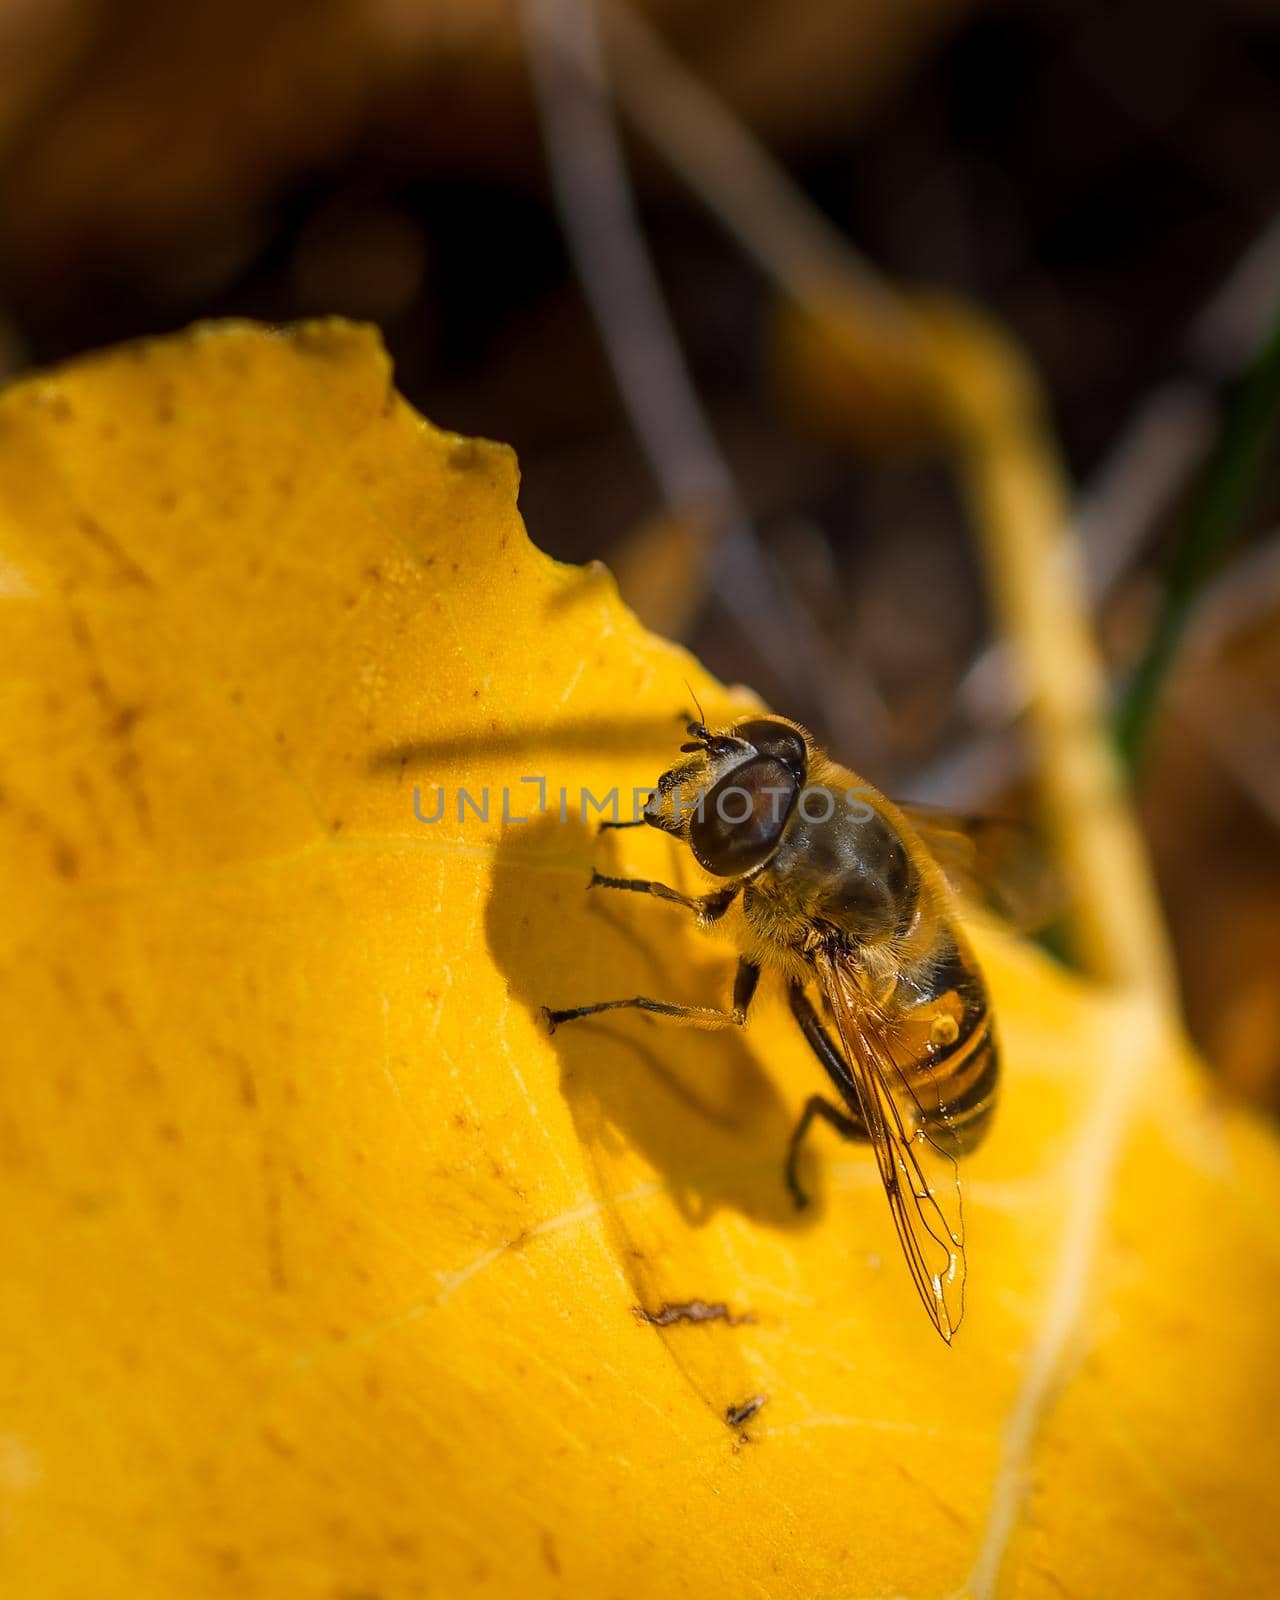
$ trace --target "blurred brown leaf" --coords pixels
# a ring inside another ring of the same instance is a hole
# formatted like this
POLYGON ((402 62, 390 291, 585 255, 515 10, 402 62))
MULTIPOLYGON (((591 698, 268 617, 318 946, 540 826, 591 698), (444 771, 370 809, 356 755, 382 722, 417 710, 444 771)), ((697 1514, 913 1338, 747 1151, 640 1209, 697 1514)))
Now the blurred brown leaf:
POLYGON ((1255 1103, 1280 1112, 1280 914, 1280 855, 1277 851, 1276 818, 1280 809, 1280 620, 1274 608, 1219 651, 1191 653, 1171 687, 1164 721, 1143 786, 1143 815, 1156 863, 1179 964, 1184 1001, 1191 1032, 1230 1090, 1255 1103))
MULTIPOLYGON (((56 7, 11 7, 0 19, 0 49, 12 65, 0 94, 0 180, 14 249, 32 272, 54 263, 62 277, 111 263, 141 263, 149 274, 228 271, 253 245, 258 209, 284 188, 359 148, 385 155, 401 172, 480 171, 531 178, 539 168, 516 0, 278 0, 266 7, 249 0, 174 5, 155 0, 62 0, 56 7)), ((909 66, 929 37, 966 7, 962 0, 864 0, 854 8, 773 0, 748 7, 656 0, 645 8, 672 24, 677 44, 730 103, 771 137, 793 142, 857 115, 909 66)))

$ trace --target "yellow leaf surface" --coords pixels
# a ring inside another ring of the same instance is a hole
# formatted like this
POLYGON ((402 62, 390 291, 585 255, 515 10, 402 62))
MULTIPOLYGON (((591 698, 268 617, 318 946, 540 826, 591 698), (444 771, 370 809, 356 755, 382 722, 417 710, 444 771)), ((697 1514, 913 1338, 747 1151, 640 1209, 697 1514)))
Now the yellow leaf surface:
POLYGON ((1008 1077, 993 1136, 964 1170, 970 1276, 966 1324, 947 1349, 915 1300, 868 1155, 820 1136, 809 1159, 818 1204, 797 1216, 780 1179, 788 1129, 821 1076, 771 990, 744 1037, 688 1032, 629 1015, 546 1034, 537 1008, 642 992, 718 1004, 734 960, 672 907, 587 896, 592 861, 693 885, 692 865, 649 829, 597 836, 579 801, 650 784, 674 750, 692 689, 714 722, 746 704, 633 621, 603 570, 558 567, 526 541, 510 452, 433 429, 398 398, 374 336, 335 322, 279 335, 234 325, 110 354, 16 386, 0 400, 0 1039, 0 1588, 6 1597, 599 1595, 1259 1595, 1280 1565, 1280 1163, 1272 1134, 1211 1097, 1157 1001, 1074 978, 997 929, 974 928, 1003 1031, 1008 1077), (653 1327, 635 1313, 699 1300, 732 1316, 653 1327), (725 1413, 759 1396, 765 1404, 741 1427, 725 1413))

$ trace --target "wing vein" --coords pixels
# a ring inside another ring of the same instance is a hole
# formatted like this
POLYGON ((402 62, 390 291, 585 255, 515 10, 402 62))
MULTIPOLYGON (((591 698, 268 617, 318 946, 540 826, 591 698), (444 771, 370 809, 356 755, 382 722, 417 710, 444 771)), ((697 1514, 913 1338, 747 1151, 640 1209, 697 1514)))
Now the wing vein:
POLYGON ((838 954, 821 952, 815 968, 842 1044, 898 1237, 915 1287, 937 1331, 948 1344, 963 1319, 965 1270, 963 1214, 955 1158, 932 1140, 928 1127, 941 1113, 941 1105, 930 1111, 921 1101, 917 1088, 894 1055, 892 1031, 883 1015, 863 991, 849 961, 838 954), (925 1145, 938 1172, 932 1180, 920 1157, 925 1145))

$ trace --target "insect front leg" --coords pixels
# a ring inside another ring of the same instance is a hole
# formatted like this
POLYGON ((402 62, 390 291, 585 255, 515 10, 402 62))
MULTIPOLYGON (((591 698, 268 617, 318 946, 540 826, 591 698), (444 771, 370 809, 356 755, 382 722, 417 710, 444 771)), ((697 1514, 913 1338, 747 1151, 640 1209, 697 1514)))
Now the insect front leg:
POLYGON ((744 958, 739 962, 733 990, 732 1009, 725 1010, 709 1007, 687 1006, 645 997, 611 1000, 563 1010, 553 1010, 543 1007, 542 1013, 552 1031, 561 1023, 612 1010, 631 1008, 645 1011, 697 1026, 712 1028, 743 1025, 758 983, 760 968, 744 958))
POLYGON ((709 926, 720 920, 731 906, 739 891, 737 885, 702 896, 689 896, 655 881, 607 876, 593 870, 588 889, 605 888, 647 894, 659 899, 682 906, 694 912, 702 926, 709 926))

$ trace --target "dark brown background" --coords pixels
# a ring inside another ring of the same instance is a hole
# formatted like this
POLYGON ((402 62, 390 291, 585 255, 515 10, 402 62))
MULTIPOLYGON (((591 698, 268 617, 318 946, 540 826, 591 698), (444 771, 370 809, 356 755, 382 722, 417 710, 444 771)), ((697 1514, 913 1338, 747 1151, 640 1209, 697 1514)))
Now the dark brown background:
MULTIPOLYGON (((523 467, 522 505, 534 539, 565 559, 605 556, 660 505, 572 271, 548 190, 517 12, 510 0, 236 0, 175 6, 164 0, 50 0, 0 8, 0 363, 8 372, 212 315, 283 319, 334 311, 379 322, 394 354, 401 389, 436 423, 513 442, 523 467)), ((1043 373, 1071 472, 1085 490, 1170 382, 1190 381, 1211 417, 1240 361, 1239 339, 1200 315, 1276 218, 1280 173, 1280 24, 1266 1, 976 4, 950 0, 662 0, 647 7, 678 51, 780 158, 801 189, 891 278, 957 289, 990 309, 1020 337, 1043 373)), ((700 392, 767 551, 784 551, 803 604, 840 670, 802 714, 842 734, 844 759, 897 790, 1003 792, 1002 771, 956 690, 988 629, 973 548, 946 476, 931 466, 864 461, 803 436, 779 402, 767 352, 775 292, 718 225, 642 145, 630 146, 645 232, 700 392)), ((1280 888, 1280 651, 1267 584, 1250 576, 1165 691, 1158 742, 1141 787, 1197 1032, 1233 1086, 1275 1106, 1280 1078, 1277 893, 1280 888)), ((1100 617, 1118 683, 1142 646, 1183 493, 1155 515, 1128 519, 1135 546, 1100 617)), ((780 696, 767 667, 709 605, 689 637, 715 670, 780 696)), ((1266 560, 1280 502, 1274 459, 1232 558, 1280 581, 1266 560)), ((1247 310, 1280 294, 1280 271, 1243 301, 1247 310)), ((1152 458, 1176 466, 1181 445, 1173 429, 1152 458)))

